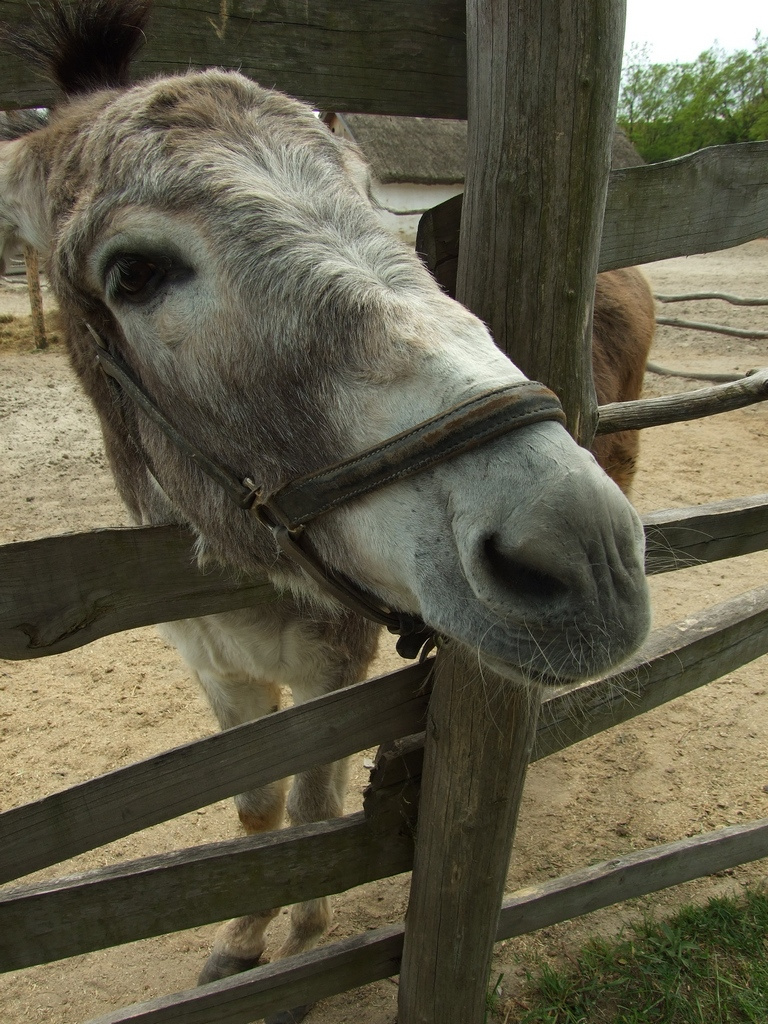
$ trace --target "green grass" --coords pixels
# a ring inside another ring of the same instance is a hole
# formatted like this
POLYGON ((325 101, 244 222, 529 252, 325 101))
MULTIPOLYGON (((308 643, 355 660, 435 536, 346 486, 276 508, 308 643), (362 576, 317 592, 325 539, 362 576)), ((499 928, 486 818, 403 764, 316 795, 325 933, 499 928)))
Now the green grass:
POLYGON ((494 1020, 514 1024, 729 1024, 739 1022, 768 1023, 768 893, 749 889, 740 898, 715 898, 703 907, 685 907, 672 919, 661 923, 650 919, 627 928, 616 940, 593 939, 580 951, 573 966, 561 971, 545 965, 528 978, 527 987, 517 992, 515 1001, 495 1010, 494 1020))

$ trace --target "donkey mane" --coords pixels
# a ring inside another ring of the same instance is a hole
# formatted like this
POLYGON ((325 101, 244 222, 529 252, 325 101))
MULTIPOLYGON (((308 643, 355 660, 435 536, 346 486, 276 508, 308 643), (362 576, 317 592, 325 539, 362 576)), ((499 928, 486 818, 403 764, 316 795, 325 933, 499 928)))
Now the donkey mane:
POLYGON ((71 7, 58 0, 50 0, 46 6, 40 5, 36 11, 36 24, 28 30, 2 30, 2 45, 29 62, 51 80, 67 95, 85 94, 99 89, 124 87, 130 84, 130 64, 145 41, 144 31, 149 19, 152 0, 92 0, 88 3, 71 7))

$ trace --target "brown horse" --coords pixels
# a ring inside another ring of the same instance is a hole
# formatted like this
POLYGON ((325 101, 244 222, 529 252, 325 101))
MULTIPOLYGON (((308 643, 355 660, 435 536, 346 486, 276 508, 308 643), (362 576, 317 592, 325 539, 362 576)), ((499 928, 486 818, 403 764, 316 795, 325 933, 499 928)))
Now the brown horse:
MULTIPOLYGON (((128 85, 128 65, 143 37, 148 5, 140 0, 85 0, 74 12, 52 0, 35 35, 14 44, 56 78, 65 96, 47 124, 0 144, 0 251, 11 252, 23 241, 40 250, 62 312, 72 363, 99 415, 116 485, 138 523, 183 522, 195 533, 199 558, 271 577, 282 599, 256 609, 167 624, 165 631, 191 665, 224 729, 276 710, 284 684, 299 702, 360 679, 375 651, 379 627, 338 602, 350 593, 404 622, 409 615, 475 652, 477 659, 516 686, 578 679, 605 671, 633 651, 648 632, 649 615, 641 523, 622 493, 562 428, 552 395, 527 383, 474 316, 442 292, 415 256, 382 229, 369 199, 368 170, 355 147, 331 135, 307 106, 234 73, 211 70, 128 85), (411 448, 445 429, 452 441, 458 426, 473 433, 473 451, 459 441, 452 457, 413 463, 422 472, 392 473, 374 489, 354 488, 315 509, 309 526, 269 498, 302 475, 327 485, 403 448, 392 436, 405 431, 411 448), (489 429, 498 402, 516 421, 515 431, 489 429)), ((288 815, 299 824, 341 814, 347 767, 333 764, 297 776, 287 802, 288 815)), ((232 921, 220 931, 204 981, 251 966, 261 956, 273 911, 232 921)), ((237 797, 239 816, 248 831, 279 827, 284 816, 285 786, 278 784, 237 797)), ((295 908, 283 956, 307 949, 329 922, 327 902, 321 899, 295 908)))

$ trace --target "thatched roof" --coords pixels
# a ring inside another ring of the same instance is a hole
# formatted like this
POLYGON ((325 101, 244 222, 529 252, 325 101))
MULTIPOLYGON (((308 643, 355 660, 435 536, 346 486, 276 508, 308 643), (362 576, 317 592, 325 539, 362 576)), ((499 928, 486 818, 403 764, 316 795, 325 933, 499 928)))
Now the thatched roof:
MULTIPOLYGON (((346 132, 357 142, 369 163, 375 176, 382 184, 406 182, 416 184, 461 184, 464 180, 467 146, 467 127, 465 121, 440 119, 359 114, 336 114, 346 132)), ((624 167, 643 162, 624 133, 618 127, 614 137, 612 167, 624 167)), ((335 115, 326 114, 323 119, 331 121, 335 115)))
POLYGON ((645 162, 636 149, 623 129, 617 126, 614 131, 614 135, 612 147, 612 159, 611 163, 612 169, 620 169, 644 164, 645 162))
POLYGON ((466 122, 443 119, 357 114, 338 114, 348 132, 361 148, 375 176, 381 183, 404 182, 419 184, 453 184, 463 182, 466 157, 466 122))

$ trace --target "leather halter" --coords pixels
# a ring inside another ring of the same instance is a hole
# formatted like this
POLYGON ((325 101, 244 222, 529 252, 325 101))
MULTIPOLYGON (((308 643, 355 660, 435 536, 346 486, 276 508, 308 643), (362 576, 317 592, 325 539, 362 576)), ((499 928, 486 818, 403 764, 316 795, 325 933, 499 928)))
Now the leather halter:
POLYGON ((241 478, 194 447, 164 415, 121 359, 109 351, 105 341, 89 324, 85 325, 97 345, 98 363, 112 383, 118 400, 120 391, 130 397, 175 446, 226 492, 230 499, 242 509, 251 510, 272 533, 282 552, 345 606, 399 634, 397 648, 403 657, 412 658, 432 638, 432 631, 418 617, 385 608, 350 579, 323 565, 306 542, 305 529, 313 520, 344 503, 393 482, 404 479, 529 424, 550 420, 565 424, 565 416, 557 396, 539 382, 519 381, 481 393, 358 454, 290 482, 267 494, 249 477, 241 478))

